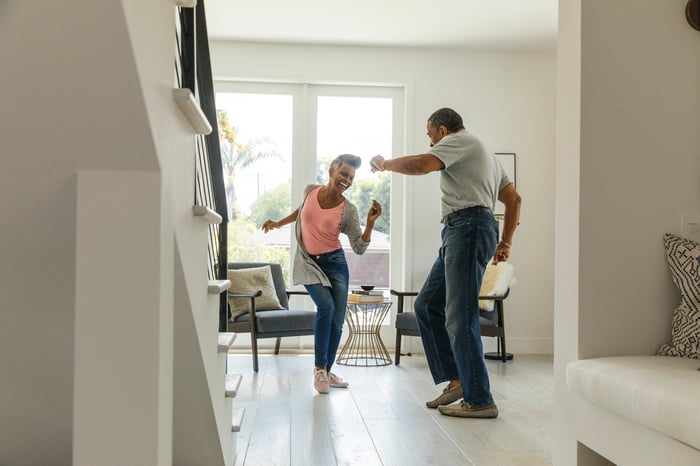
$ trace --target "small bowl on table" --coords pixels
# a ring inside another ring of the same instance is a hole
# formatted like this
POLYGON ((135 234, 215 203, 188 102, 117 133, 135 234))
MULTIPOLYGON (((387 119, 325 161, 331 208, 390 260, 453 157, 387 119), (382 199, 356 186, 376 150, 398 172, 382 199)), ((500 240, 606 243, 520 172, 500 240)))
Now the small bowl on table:
POLYGON ((374 286, 372 285, 360 285, 361 289, 366 291, 370 291, 374 289, 374 286))

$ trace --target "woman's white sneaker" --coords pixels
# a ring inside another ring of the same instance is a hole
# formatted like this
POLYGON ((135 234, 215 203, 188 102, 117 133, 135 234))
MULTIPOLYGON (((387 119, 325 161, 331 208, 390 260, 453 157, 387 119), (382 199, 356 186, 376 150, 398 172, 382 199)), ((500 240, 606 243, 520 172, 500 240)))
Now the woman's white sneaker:
POLYGON ((314 387, 319 393, 324 394, 329 394, 329 383, 328 376, 325 369, 314 368, 314 387))
POLYGON ((349 385, 349 383, 342 379, 342 378, 331 372, 332 373, 328 373, 328 378, 330 387, 339 388, 347 388, 349 385))

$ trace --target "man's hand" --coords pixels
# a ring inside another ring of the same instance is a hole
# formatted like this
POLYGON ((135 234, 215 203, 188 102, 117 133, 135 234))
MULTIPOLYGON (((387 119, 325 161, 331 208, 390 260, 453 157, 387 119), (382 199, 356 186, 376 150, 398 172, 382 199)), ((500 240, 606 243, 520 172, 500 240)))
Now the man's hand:
POLYGON ((492 263, 496 265, 500 262, 506 262, 510 255, 510 244, 503 241, 500 241, 497 246, 492 263))
POLYGON ((370 160, 370 164, 371 170, 373 173, 379 171, 384 171, 384 167, 385 159, 380 155, 376 155, 370 160))

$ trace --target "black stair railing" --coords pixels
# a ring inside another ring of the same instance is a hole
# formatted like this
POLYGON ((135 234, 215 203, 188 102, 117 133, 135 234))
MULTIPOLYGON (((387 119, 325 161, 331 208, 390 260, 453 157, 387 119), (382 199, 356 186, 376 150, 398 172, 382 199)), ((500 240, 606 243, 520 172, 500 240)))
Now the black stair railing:
MULTIPOLYGON (((221 225, 209 225, 208 252, 208 279, 227 279, 227 236, 228 214, 221 157, 213 82, 204 4, 204 0, 198 0, 195 8, 179 8, 179 27, 177 37, 178 47, 176 65, 176 73, 179 87, 189 88, 194 95, 213 129, 209 135, 197 135, 196 154, 195 204, 204 205, 217 212, 223 219, 221 225)), ((228 311, 227 294, 223 292, 220 296, 219 315, 219 331, 226 331, 228 311)))

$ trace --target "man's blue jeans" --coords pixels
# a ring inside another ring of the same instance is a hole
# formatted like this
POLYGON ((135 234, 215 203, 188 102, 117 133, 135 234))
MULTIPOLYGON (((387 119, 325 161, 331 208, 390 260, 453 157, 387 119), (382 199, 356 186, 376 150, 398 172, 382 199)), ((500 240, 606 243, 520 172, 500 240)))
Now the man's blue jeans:
POLYGON ((329 373, 334 362, 341 337, 346 310, 349 281, 349 270, 343 249, 319 255, 310 255, 330 280, 331 287, 325 287, 320 284, 304 285, 316 306, 317 310, 314 328, 314 335, 315 367, 324 367, 329 373))
POLYGON ((485 269, 495 252, 498 235, 498 223, 488 209, 461 212, 445 222, 442 232, 442 246, 429 274, 414 304, 418 324, 427 361, 435 383, 460 379, 464 401, 475 407, 481 407, 492 403, 488 374, 483 357, 479 317, 478 297, 485 269))

